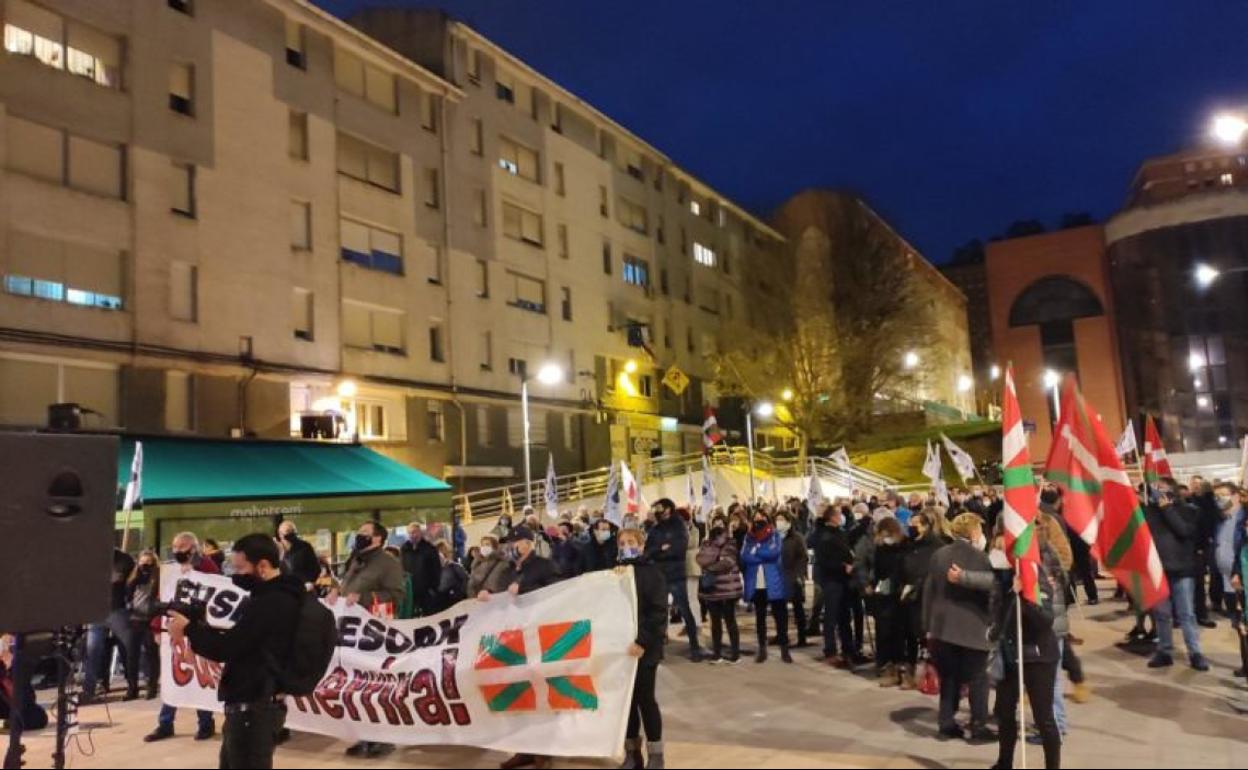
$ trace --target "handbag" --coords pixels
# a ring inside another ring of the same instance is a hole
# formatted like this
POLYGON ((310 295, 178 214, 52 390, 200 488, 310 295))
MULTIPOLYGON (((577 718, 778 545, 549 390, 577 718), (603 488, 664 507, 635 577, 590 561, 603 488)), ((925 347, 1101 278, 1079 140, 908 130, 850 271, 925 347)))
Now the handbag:
POLYGON ((709 594, 713 593, 716 587, 717 577, 715 574, 704 571, 699 577, 698 588, 700 594, 709 594))
POLYGON ((926 695, 938 695, 940 691, 940 680, 938 672, 930 657, 925 657, 922 672, 918 686, 919 691, 926 695))

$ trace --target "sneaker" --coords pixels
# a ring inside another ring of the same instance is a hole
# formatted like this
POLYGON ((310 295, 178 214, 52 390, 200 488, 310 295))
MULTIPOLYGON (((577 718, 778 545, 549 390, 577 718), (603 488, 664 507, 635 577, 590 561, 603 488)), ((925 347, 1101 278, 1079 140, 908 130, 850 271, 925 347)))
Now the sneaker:
POLYGON ((215 736, 216 734, 215 724, 210 724, 205 727, 201 727, 195 732, 194 739, 197 741, 203 741, 208 740, 215 736))
POLYGON ((144 742, 151 743, 167 739, 174 736, 174 730, 172 726, 158 725, 157 728, 143 738, 144 742))
POLYGON ((369 742, 367 746, 366 756, 370 758, 375 758, 387 755, 395 750, 395 745, 388 743, 369 742))
POLYGON ((1199 672, 1206 672, 1210 670, 1210 665, 1207 659, 1202 654, 1197 654, 1190 656, 1189 663, 1191 668, 1199 672))
POLYGON ((1097 606, 1099 603, 1099 598, 1087 599, 1086 604, 1089 606, 1097 606))
POLYGON ((966 739, 969 744, 976 745, 982 745, 998 742, 998 737, 995 732, 983 725, 978 726, 972 726, 966 739))
POLYGON ((1172 657, 1168 654, 1164 653, 1156 653, 1153 657, 1147 664, 1149 668, 1162 668, 1172 666, 1174 662, 1172 657))
POLYGON ((722 661, 724 665, 735 665, 741 662, 741 654, 730 654, 725 656, 722 661))
POLYGON ((938 732, 938 739, 942 740, 957 739, 961 740, 966 738, 962 728, 956 725, 948 725, 940 728, 938 732))
POLYGON ((708 656, 699 649, 694 648, 689 654, 689 660, 694 663, 700 663, 707 660, 708 656))
POLYGON ((1213 619, 1206 617, 1207 618, 1198 619, 1197 624, 1202 627, 1208 629, 1213 629, 1217 628, 1217 623, 1213 619))
POLYGON ((367 753, 368 745, 366 742, 361 741, 354 744, 348 748, 345 752, 346 755, 352 757, 363 757, 367 753))

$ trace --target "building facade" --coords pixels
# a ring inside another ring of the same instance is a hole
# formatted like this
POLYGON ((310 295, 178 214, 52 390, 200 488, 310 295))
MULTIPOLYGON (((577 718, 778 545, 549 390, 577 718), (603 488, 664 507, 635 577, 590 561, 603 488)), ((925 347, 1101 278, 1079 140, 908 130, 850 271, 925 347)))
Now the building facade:
POLYGON ((1 0, 0 86, 0 425, 40 425, 51 403, 76 402, 88 410, 85 425, 151 432, 284 437, 332 426, 422 470, 474 487, 518 481, 524 429, 519 404, 521 381, 529 380, 534 467, 551 454, 560 473, 698 448, 703 404, 716 402, 706 358, 745 316, 747 288, 740 281, 744 260, 767 260, 782 245, 779 235, 636 136, 471 29, 436 12, 370 12, 345 23, 300 0, 237 3, 224 0, 1 0), (690 379, 680 394, 661 382, 673 365, 690 379), (558 383, 539 382, 533 375, 552 362, 562 371, 558 383))

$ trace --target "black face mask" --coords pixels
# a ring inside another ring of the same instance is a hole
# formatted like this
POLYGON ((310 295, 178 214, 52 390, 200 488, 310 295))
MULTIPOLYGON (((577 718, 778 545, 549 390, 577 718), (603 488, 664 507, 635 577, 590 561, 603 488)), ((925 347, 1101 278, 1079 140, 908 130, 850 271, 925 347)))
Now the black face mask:
POLYGON ((765 530, 767 526, 767 521, 755 521, 753 524, 753 529, 757 532, 761 532, 765 530))
POLYGON ((297 533, 291 531, 282 536, 282 539, 288 543, 293 543, 297 538, 297 533))
POLYGON ((192 556, 191 551, 174 551, 173 556, 175 561, 180 564, 186 564, 190 563, 192 556))
POLYGON ((372 537, 362 534, 356 534, 354 542, 354 551, 361 552, 371 547, 372 543, 372 537))
POLYGON ((142 584, 150 581, 153 574, 153 567, 149 565, 141 565, 137 572, 136 582, 142 584))
POLYGON ((260 583, 259 578, 253 574, 236 574, 231 578, 234 585, 241 589, 249 592, 254 590, 260 583))

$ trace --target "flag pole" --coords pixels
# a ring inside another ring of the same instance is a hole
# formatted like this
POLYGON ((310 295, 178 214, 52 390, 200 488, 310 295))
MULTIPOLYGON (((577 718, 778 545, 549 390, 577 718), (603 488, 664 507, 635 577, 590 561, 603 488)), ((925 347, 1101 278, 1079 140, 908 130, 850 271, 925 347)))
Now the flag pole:
MULTIPOLYGON (((1018 692, 1017 707, 1019 711, 1017 735, 1016 739, 1020 748, 1021 756, 1020 765, 1023 770, 1027 769, 1026 748, 1026 728, 1024 702, 1026 701, 1025 694, 1023 643, 1021 612, 1022 608, 1021 592, 1015 589, 1016 608, 1015 606, 1018 659, 1018 692)), ((1016 574, 1019 574, 1021 584, 1021 574, 1020 570, 1021 560, 1016 562, 1016 574)))

